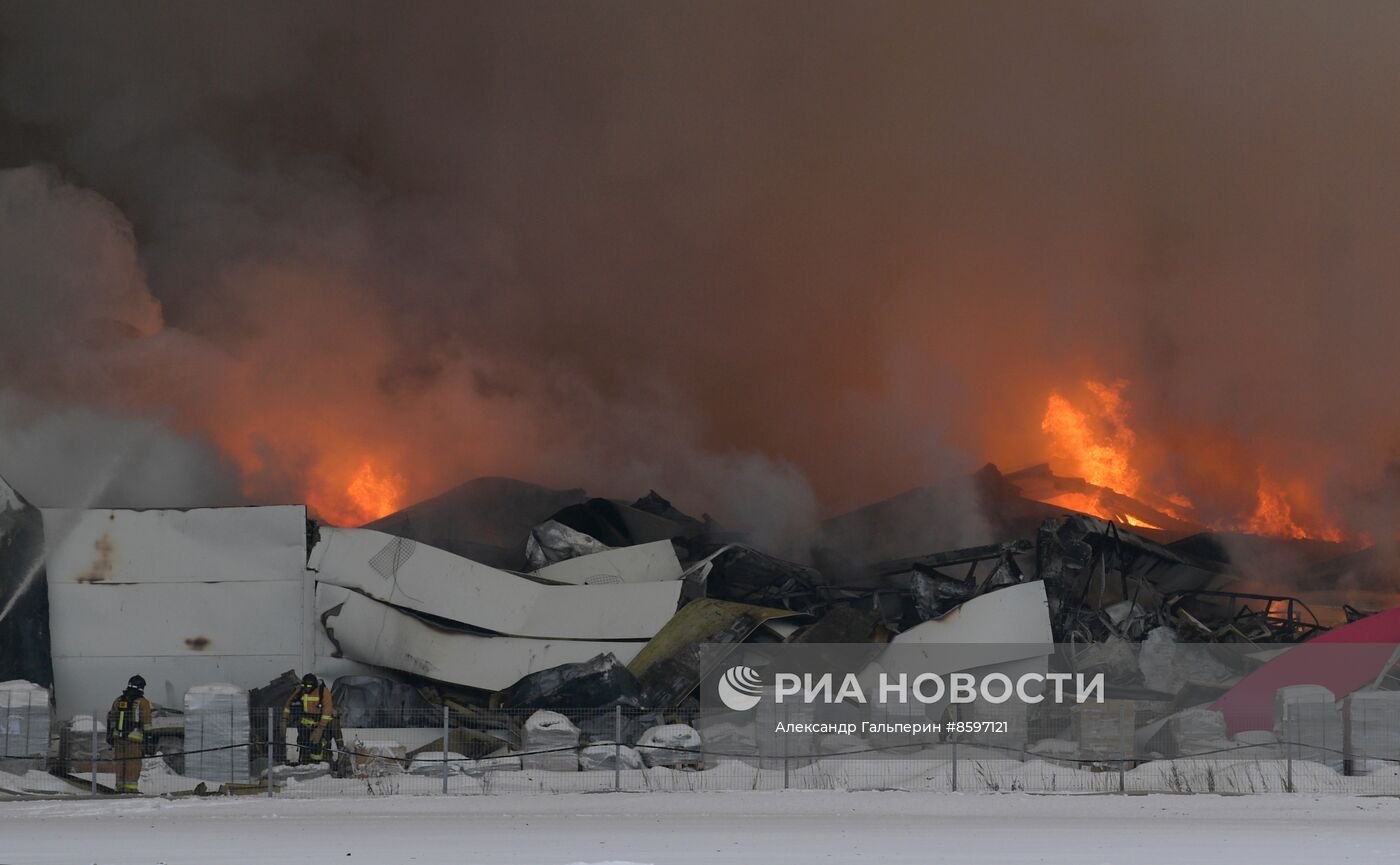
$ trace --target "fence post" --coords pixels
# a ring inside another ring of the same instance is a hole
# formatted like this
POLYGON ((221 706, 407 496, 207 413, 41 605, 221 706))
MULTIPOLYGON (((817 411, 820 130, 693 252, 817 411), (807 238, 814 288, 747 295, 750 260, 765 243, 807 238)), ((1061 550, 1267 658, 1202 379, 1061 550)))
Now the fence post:
POLYGON ((1126 793, 1125 780, 1125 767, 1129 751, 1129 745, 1127 741, 1127 732, 1130 726, 1127 722, 1127 707, 1120 707, 1119 729, 1120 733, 1120 755, 1118 771, 1119 794, 1126 793))
POLYGON ((449 744, 449 708, 444 701, 442 723, 442 792, 445 796, 448 792, 449 774, 448 760, 449 744))
POLYGON ((267 710, 267 721, 266 725, 267 735, 267 749, 266 754, 268 798, 275 797, 275 787, 273 774, 275 749, 274 744, 274 708, 270 705, 267 710))
POLYGON ((95 797, 97 794, 97 764, 98 752, 97 741, 98 741, 96 724, 98 715, 95 710, 91 717, 90 736, 90 794, 95 797))
MULTIPOLYGON (((763 741, 759 737, 758 711, 752 712, 753 728, 753 739, 756 762, 757 775, 756 784, 764 777, 763 774, 767 767, 764 757, 763 741)), ((776 709, 774 716, 776 718, 776 709)))
POLYGON ((621 704, 615 706, 614 713, 615 768, 614 791, 616 792, 620 791, 620 771, 621 759, 620 755, 622 732, 622 723, 621 704))
POLYGON ((1285 790, 1290 793, 1294 792, 1293 777, 1293 739, 1291 719, 1289 708, 1289 703, 1285 700, 1283 706, 1283 723, 1285 739, 1286 765, 1286 779, 1285 790))
MULTIPOLYGON (((789 777, 789 757, 791 737, 791 732, 785 732, 783 736, 783 789, 789 789, 790 780, 789 777)), ((788 731, 792 730, 790 719, 790 708, 785 705, 784 712, 785 725, 788 731)))
MULTIPOLYGON (((955 728, 952 732, 952 756, 951 779, 951 792, 958 792, 958 734, 955 728)), ((959 710, 957 704, 952 704, 951 709, 951 719, 956 725, 959 715, 959 710)))

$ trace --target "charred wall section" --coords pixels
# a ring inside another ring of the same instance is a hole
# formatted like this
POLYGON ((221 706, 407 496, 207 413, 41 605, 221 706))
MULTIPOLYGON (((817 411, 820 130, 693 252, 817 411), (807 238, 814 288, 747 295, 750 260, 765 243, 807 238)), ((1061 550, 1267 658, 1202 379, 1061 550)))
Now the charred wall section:
POLYGON ((48 687, 53 685, 47 576, 44 567, 45 543, 43 518, 40 512, 0 479, 0 681, 22 679, 48 687))

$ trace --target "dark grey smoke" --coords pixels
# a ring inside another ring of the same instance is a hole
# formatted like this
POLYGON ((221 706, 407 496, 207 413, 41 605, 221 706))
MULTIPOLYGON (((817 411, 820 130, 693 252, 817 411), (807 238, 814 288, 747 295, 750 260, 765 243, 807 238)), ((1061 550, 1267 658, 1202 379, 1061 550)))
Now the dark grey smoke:
POLYGON ((1085 3, 119 4, 5 3, 0 10, 0 164, 21 170, 0 182, 4 231, 51 219, 0 257, 0 301, 21 311, 0 323, 5 388, 35 400, 159 418, 179 434, 203 437, 239 463, 248 497, 295 499, 352 463, 356 447, 382 455, 418 497, 487 472, 622 493, 659 487, 688 507, 782 516, 772 532, 994 459, 1009 469, 1044 457, 1038 422, 1048 392, 1092 377, 1127 379, 1152 478, 1221 515, 1248 509, 1259 462, 1324 485, 1330 509, 1342 512, 1394 454, 1400 409, 1387 390, 1400 369, 1399 314, 1400 8, 1390 3, 1085 3))

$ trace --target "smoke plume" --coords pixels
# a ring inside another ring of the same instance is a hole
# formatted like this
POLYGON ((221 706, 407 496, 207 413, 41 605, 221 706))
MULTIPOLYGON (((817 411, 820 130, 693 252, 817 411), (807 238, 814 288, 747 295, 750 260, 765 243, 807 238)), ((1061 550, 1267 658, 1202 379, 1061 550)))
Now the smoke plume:
POLYGON ((83 412, 150 425, 195 451, 212 495, 225 495, 228 464, 244 501, 306 500, 331 520, 357 521, 485 473, 625 495, 657 486, 686 508, 731 514, 786 539, 823 515, 994 461, 1012 469, 1048 456, 1040 425, 1047 394, 1126 379, 1144 483, 1189 497, 1209 518, 1250 511, 1263 465, 1281 483, 1307 486, 1297 502, 1359 527, 1396 451, 1400 406, 1386 391, 1400 367, 1400 244, 1399 6, 1382 3, 1099 4, 769 3, 667 4, 10 4, 0 10, 0 382, 11 399, 66 424, 83 412))

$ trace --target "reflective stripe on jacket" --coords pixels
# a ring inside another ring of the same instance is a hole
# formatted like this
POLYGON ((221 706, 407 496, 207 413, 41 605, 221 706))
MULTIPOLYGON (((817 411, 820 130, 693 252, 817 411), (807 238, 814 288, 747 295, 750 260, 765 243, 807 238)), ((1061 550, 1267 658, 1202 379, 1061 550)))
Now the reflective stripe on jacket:
POLYGON ((113 738, 124 738, 136 742, 144 741, 145 736, 151 729, 151 709, 149 701, 143 696, 123 693, 114 702, 108 714, 107 724, 113 738))
POLYGON ((293 714, 297 715, 299 724, 306 727, 327 726, 333 719, 333 709, 331 695, 322 682, 316 688, 309 692, 299 687, 290 695, 284 707, 283 716, 285 725, 293 714))

